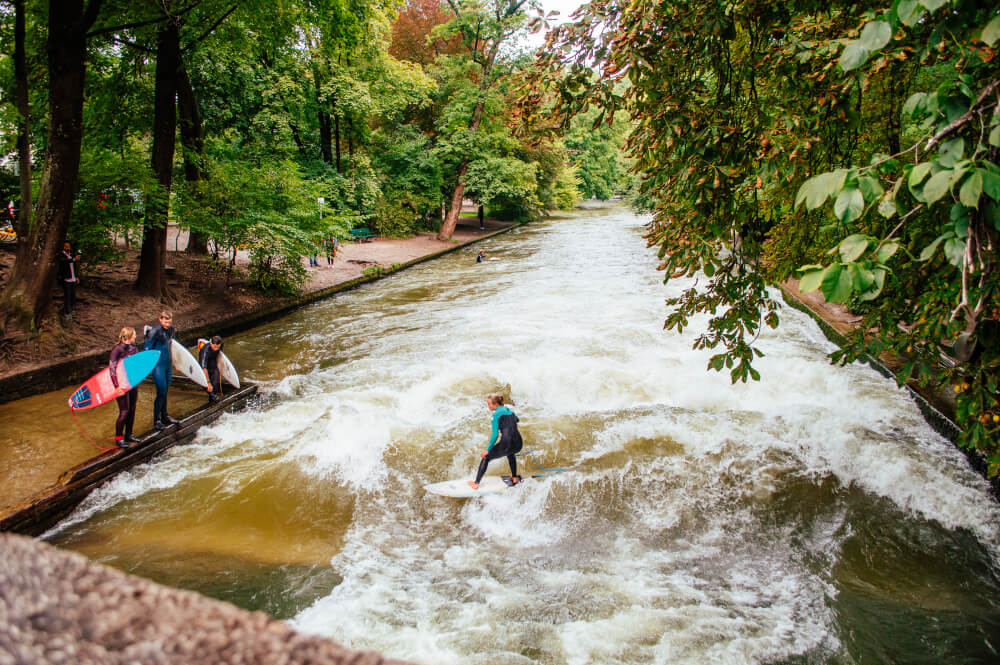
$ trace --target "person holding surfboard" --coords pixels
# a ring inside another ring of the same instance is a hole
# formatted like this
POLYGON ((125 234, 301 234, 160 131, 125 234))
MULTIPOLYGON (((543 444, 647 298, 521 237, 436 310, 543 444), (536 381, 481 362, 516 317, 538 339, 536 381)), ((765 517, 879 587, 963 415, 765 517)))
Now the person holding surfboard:
POLYGON ((136 386, 127 391, 119 384, 118 368, 124 359, 137 353, 138 349, 135 343, 136 334, 134 329, 130 327, 123 327, 120 332, 116 346, 111 351, 109 361, 110 379, 115 388, 115 394, 119 412, 115 427, 115 444, 120 448, 130 448, 131 444, 139 443, 139 439, 135 438, 132 433, 136 409, 138 393, 138 387, 136 386))
POLYGON ((493 414, 491 423, 491 436, 487 449, 481 453, 482 460, 479 466, 475 481, 468 481, 469 486, 475 490, 479 490, 479 485, 491 460, 506 456, 511 470, 511 483, 516 484, 523 479, 517 475, 516 460, 516 454, 522 450, 523 441, 517 426, 519 420, 512 410, 503 404, 504 399, 501 394, 493 393, 487 397, 487 407, 493 414))
POLYGON ((212 337, 208 344, 203 345, 199 354, 199 363, 205 375, 208 385, 206 389, 208 393, 210 403, 218 402, 221 398, 221 374, 219 364, 220 357, 223 341, 221 337, 217 335, 212 337))
POLYGON ((152 373, 153 378, 156 389, 156 396, 154 402, 154 429, 163 430, 169 425, 175 424, 179 421, 167 415, 167 393, 172 377, 172 359, 171 348, 176 331, 172 324, 172 312, 168 309, 163 309, 160 314, 157 325, 151 329, 144 346, 144 350, 157 350, 161 352, 157 364, 152 373))

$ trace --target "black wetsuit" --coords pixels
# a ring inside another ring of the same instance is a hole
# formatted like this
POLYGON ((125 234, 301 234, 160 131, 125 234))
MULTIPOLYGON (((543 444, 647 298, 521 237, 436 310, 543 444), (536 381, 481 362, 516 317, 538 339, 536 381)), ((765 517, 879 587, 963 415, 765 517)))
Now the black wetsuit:
POLYGON ((219 367, 219 357, 222 351, 222 345, 221 343, 218 351, 213 350, 210 343, 205 343, 199 354, 199 365, 208 372, 209 383, 212 385, 214 395, 221 398, 221 375, 219 367))
POLYGON ((517 427, 518 418, 508 407, 501 405, 493 413, 491 440, 487 450, 487 454, 480 463, 475 482, 478 484, 484 476, 490 461, 506 456, 510 467, 512 476, 517 476, 516 455, 521 450, 524 443, 517 427), (496 441, 499 434, 499 442, 496 441))
POLYGON ((76 258, 63 250, 58 257, 59 263, 57 279, 63 289, 64 299, 63 313, 67 315, 72 314, 75 302, 75 291, 78 280, 78 272, 75 263, 76 258))
POLYGON ((175 326, 164 328, 158 323, 150 332, 146 339, 144 350, 159 350, 161 354, 152 374, 153 380, 156 387, 156 396, 154 400, 154 422, 167 422, 167 392, 171 383, 172 375, 172 359, 171 346, 176 333, 175 326))
MULTIPOLYGON (((132 437, 133 427, 137 403, 138 388, 136 385, 123 395, 116 398, 119 409, 119 413, 115 427, 115 437, 118 442, 124 437, 132 437)), ((119 384, 117 371, 121 361, 139 351, 135 345, 123 342, 119 342, 111 351, 109 360, 110 376, 113 385, 117 388, 119 384)))

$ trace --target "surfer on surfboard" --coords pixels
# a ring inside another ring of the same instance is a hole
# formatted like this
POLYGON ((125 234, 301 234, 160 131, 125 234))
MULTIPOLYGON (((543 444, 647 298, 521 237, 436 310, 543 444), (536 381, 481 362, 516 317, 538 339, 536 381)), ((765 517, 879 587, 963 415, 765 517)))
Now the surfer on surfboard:
POLYGON ((205 375, 208 385, 206 389, 208 393, 210 403, 218 402, 221 398, 221 373, 219 365, 219 358, 223 344, 223 339, 217 335, 212 337, 208 344, 203 345, 199 354, 199 363, 205 375))
POLYGON ((490 462, 494 459, 506 456, 511 470, 511 481, 514 485, 522 480, 517 474, 516 461, 516 454, 521 451, 523 444, 522 438, 517 427, 518 417, 503 402, 504 398, 501 394, 495 393, 487 396, 487 407, 493 413, 490 439, 487 449, 481 453, 482 460, 479 466, 475 481, 467 481, 472 489, 477 490, 490 462))

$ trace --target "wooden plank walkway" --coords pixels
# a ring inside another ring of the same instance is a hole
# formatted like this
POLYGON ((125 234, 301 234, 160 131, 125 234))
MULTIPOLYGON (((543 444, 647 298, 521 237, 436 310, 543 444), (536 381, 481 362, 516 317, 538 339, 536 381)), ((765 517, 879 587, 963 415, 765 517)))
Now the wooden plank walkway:
POLYGON ((250 398, 257 394, 257 385, 250 384, 228 395, 217 403, 208 405, 160 432, 150 432, 141 437, 141 442, 128 449, 113 448, 64 472, 56 483, 0 512, 0 530, 30 535, 41 534, 68 514, 95 489, 120 472, 147 461, 168 448, 192 441, 199 428, 212 422, 225 412, 233 412, 242 409, 250 398))

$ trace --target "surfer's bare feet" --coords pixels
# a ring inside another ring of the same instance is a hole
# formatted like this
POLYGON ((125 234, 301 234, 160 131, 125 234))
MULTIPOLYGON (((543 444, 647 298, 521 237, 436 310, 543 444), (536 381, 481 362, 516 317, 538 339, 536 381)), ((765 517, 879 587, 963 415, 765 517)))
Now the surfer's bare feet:
POLYGON ((467 481, 468 485, 474 490, 478 490, 479 489, 479 485, 474 481, 469 480, 471 481, 467 481))

